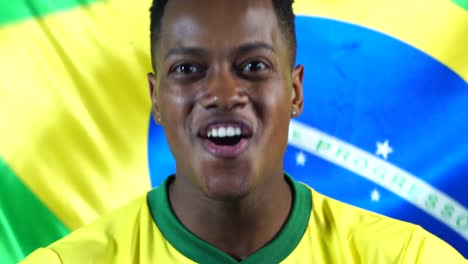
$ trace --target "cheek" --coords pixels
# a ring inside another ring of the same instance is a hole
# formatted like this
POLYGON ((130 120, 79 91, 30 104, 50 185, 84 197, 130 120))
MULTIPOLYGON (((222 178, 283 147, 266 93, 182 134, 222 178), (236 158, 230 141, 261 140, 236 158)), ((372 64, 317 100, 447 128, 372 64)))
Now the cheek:
POLYGON ((291 91, 288 90, 286 85, 280 85, 275 87, 264 94, 264 100, 265 108, 267 112, 267 118, 273 118, 275 122, 281 122, 279 121, 289 120, 289 112, 291 108, 291 91))
POLYGON ((179 89, 170 87, 172 89, 161 89, 159 95, 159 110, 161 114, 163 128, 169 145, 174 155, 178 148, 189 143, 187 135, 187 127, 190 117, 190 107, 192 104, 191 96, 183 92, 179 89))
POLYGON ((159 99, 160 111, 162 116, 165 120, 175 122, 184 122, 183 118, 189 113, 194 100, 194 95, 190 92, 194 90, 186 87, 182 87, 178 85, 162 82, 160 87, 159 94, 159 99))
POLYGON ((282 81, 278 81, 278 82, 259 87, 258 92, 254 101, 257 102, 258 115, 262 136, 259 143, 259 150, 264 158, 261 160, 269 164, 281 164, 282 158, 287 145, 288 129, 290 119, 291 103, 291 95, 287 88, 287 85, 282 81))
POLYGON ((283 84, 270 91, 269 96, 266 97, 265 104, 265 108, 267 111, 265 114, 266 125, 271 129, 269 138, 275 142, 279 142, 278 146, 282 149, 287 142, 287 138, 288 128, 290 120, 291 110, 291 92, 287 88, 286 84, 283 84))

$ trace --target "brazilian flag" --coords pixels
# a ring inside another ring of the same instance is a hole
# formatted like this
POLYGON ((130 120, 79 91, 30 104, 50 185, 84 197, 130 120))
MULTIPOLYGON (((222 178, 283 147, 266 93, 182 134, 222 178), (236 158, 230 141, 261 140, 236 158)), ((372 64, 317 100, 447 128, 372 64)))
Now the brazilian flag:
MULTIPOLYGON (((360 0, 296 0, 298 47, 298 63, 305 63, 305 113, 291 122, 289 144, 285 158, 285 168, 295 178, 330 196, 361 207, 420 225, 448 242, 468 258, 468 133, 468 0, 360 0)), ((174 161, 165 142, 163 132, 151 119, 146 73, 151 71, 149 52, 149 8, 152 0, 0 0, 0 263, 15 263, 38 247, 45 246, 83 225, 116 208, 157 185, 174 170, 174 161)))
POLYGON ((47 245, 81 226, 94 220, 104 213, 121 206, 150 189, 146 147, 150 104, 147 87, 146 72, 150 71, 149 46, 149 1, 135 0, 131 1, 115 0, 104 1, 86 0, 0 0, 0 170, 0 263, 15 263, 38 247, 47 245))

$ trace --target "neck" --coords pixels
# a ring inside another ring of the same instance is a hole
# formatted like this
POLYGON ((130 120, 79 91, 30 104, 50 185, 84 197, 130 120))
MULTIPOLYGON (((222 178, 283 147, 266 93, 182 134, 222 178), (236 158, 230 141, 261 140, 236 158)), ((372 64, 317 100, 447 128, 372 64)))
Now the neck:
POLYGON ((169 187, 169 197, 171 205, 177 217, 185 227, 197 236, 238 260, 246 258, 261 248, 274 238, 286 221, 292 206, 292 198, 291 189, 284 177, 275 177, 260 188, 238 199, 224 200, 217 200, 208 198, 200 192, 187 190, 181 181, 176 179, 169 187))

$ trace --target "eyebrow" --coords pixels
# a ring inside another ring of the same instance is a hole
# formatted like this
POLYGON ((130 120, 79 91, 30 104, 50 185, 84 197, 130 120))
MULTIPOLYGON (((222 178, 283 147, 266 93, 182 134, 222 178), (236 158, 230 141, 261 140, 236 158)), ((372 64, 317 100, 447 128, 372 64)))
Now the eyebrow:
POLYGON ((261 49, 267 50, 272 52, 275 53, 275 52, 274 48, 270 45, 264 42, 251 42, 253 43, 248 43, 241 45, 238 47, 234 49, 233 53, 235 54, 239 54, 251 52, 251 51, 261 49))
MULTIPOLYGON (((201 56, 206 55, 210 52, 206 49, 195 47, 177 47, 169 50, 164 59, 165 60, 171 56, 180 55, 184 55, 201 56)), ((235 48, 231 53, 234 54, 241 54, 250 52, 254 50, 262 49, 270 51, 275 53, 274 48, 270 45, 264 42, 253 42, 249 43, 243 44, 235 48)))
POLYGON ((200 56, 205 55, 209 52, 206 50, 201 48, 193 47, 177 47, 169 50, 164 59, 165 61, 168 57, 178 55, 187 55, 200 56))

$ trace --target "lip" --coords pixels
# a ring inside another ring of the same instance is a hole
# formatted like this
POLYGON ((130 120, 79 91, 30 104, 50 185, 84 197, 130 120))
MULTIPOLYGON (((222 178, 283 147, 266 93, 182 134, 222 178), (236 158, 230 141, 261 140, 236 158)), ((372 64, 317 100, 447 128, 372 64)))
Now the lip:
POLYGON ((207 151, 211 154, 216 157, 230 159, 234 158, 238 156, 247 149, 250 143, 251 139, 252 138, 242 138, 237 144, 233 145, 226 146, 218 145, 209 140, 204 138, 200 138, 202 144, 207 151))
POLYGON ((219 119, 215 120, 211 120, 203 124, 198 131, 197 135, 203 147, 207 152, 216 157, 221 158, 227 159, 231 159, 235 158, 245 151, 249 146, 252 139, 253 133, 253 129, 248 123, 244 121, 246 119, 219 119), (233 145, 218 145, 213 142, 206 137, 208 131, 213 128, 217 128, 223 126, 231 126, 229 125, 240 127, 242 132, 242 138, 237 144, 233 145))

